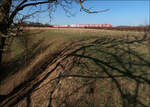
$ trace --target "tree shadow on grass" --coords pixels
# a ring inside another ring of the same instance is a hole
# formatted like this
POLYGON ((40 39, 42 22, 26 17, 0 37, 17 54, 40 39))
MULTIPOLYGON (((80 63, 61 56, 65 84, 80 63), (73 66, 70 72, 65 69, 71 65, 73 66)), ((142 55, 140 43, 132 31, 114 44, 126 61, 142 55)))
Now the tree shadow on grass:
MULTIPOLYGON (((80 82, 87 83, 92 79, 97 80, 96 85, 98 81, 102 79, 107 81, 108 78, 112 80, 112 83, 109 80, 108 85, 110 84, 114 84, 115 90, 116 91, 117 89, 117 96, 113 95, 112 97, 111 95, 111 100, 107 100, 110 102, 102 102, 97 100, 97 102, 91 104, 92 100, 87 100, 85 94, 83 98, 84 99, 76 100, 73 97, 74 101, 70 101, 70 94, 60 99, 59 93, 58 90, 55 98, 54 96, 54 102, 58 102, 54 104, 59 103, 58 107, 62 105, 66 107, 71 103, 71 107, 82 106, 80 105, 75 105, 75 101, 81 104, 80 102, 84 103, 84 105, 92 107, 98 106, 102 106, 101 104, 103 103, 108 106, 137 107, 137 106, 141 107, 148 107, 150 99, 149 100, 150 81, 149 72, 150 68, 149 64, 150 64, 149 60, 148 53, 142 54, 136 50, 134 45, 143 43, 147 45, 146 49, 147 47, 148 49, 149 44, 147 44, 148 39, 145 34, 144 38, 131 40, 127 39, 121 39, 121 40, 109 38, 101 38, 94 41, 87 45, 81 47, 76 50, 68 55, 70 57, 71 63, 69 63, 69 58, 66 59, 66 63, 61 64, 61 66, 63 70, 63 74, 59 75, 59 78, 72 78, 71 80, 66 79, 65 84, 62 85, 69 85, 69 81, 75 81, 77 77, 77 82, 74 82, 74 84, 75 85, 70 84, 70 87, 77 87, 83 83, 80 82), (142 91, 145 87, 147 91, 142 91), (119 99, 116 98, 118 95, 119 99), (59 100, 60 102, 57 101, 59 100)), ((97 94, 97 98, 93 98, 93 100, 97 99, 100 97, 106 97, 110 99, 107 94, 107 92, 105 96, 99 96, 97 91, 95 94, 97 94)), ((97 89, 102 83, 99 84, 99 85, 94 88, 90 88, 90 90, 97 90, 97 89)), ((74 94, 76 94, 76 96, 82 95, 83 91, 81 94, 81 92, 77 94, 73 91, 71 92, 74 94)), ((102 91, 109 90, 108 88, 102 87, 102 91)), ((66 87, 60 85, 60 89, 62 89, 66 87)), ((110 93, 113 94, 113 91, 110 93)), ((90 91, 90 93, 92 92, 94 91, 90 91)))
POLYGON ((20 48, 21 46, 23 50, 24 51, 20 53, 10 60, 10 61, 3 63, 2 64, 0 68, 0 81, 4 79, 6 77, 11 74, 15 74, 21 67, 26 66, 39 54, 43 51, 47 49, 48 47, 48 45, 44 47, 44 46, 40 45, 44 42, 44 39, 38 40, 37 42, 33 43, 35 41, 31 39, 30 36, 33 35, 39 34, 43 32, 44 31, 34 32, 36 33, 31 33, 31 31, 28 31, 28 33, 24 32, 23 31, 20 35, 19 33, 16 37, 11 38, 7 38, 7 39, 6 43, 7 42, 5 46, 6 50, 7 51, 3 53, 6 54, 6 57, 9 57, 9 54, 11 57, 11 49, 9 48, 14 47, 10 45, 15 45, 17 44, 13 44, 14 39, 15 40, 18 40, 20 43, 16 45, 19 45, 20 48), (32 42, 33 44, 31 46, 27 46, 32 42))
POLYGON ((17 73, 15 72, 19 71, 20 68, 24 66, 27 66, 31 61, 32 60, 39 54, 43 51, 41 50, 45 50, 50 46, 41 47, 41 45, 43 41, 44 40, 39 40, 37 43, 33 44, 31 48, 29 50, 28 48, 28 53, 27 55, 25 51, 24 51, 18 55, 13 59, 9 62, 8 62, 1 67, 0 70, 1 71, 0 74, 1 72, 0 77, 0 81, 3 80, 6 76, 12 74, 10 75, 17 73))
MULTIPOLYGON (((26 98, 29 99, 29 96, 34 92, 49 84, 53 81, 56 81, 52 85, 50 94, 49 99, 49 107, 55 106, 62 107, 72 106, 73 107, 80 106, 78 107, 85 106, 95 107, 98 106, 112 106, 133 107, 147 107, 149 106, 149 97, 150 79, 149 75, 150 73, 150 65, 148 53, 144 52, 145 54, 138 51, 135 47, 140 44, 142 46, 143 43, 148 49, 149 44, 146 43, 149 39, 146 35, 141 38, 136 38, 132 39, 126 38, 119 38, 101 37, 96 39, 90 40, 83 39, 83 40, 73 42, 67 46, 61 49, 56 53, 44 60, 44 61, 41 65, 37 67, 35 71, 39 71, 38 73, 31 75, 29 79, 18 86, 11 92, 7 95, 1 96, 0 105, 3 106, 15 106, 21 101, 26 98), (60 72, 56 77, 51 79, 46 83, 42 84, 44 80, 48 79, 48 77, 54 72, 60 72), (44 70, 46 74, 41 78, 37 79, 44 70), (52 66, 52 68, 48 69, 49 66, 52 66), (144 100, 148 98, 148 101, 144 100), (110 88, 110 86, 114 88, 110 88), (63 94, 62 96, 61 91, 63 94)), ((27 100, 28 104, 32 103, 28 100, 27 100)))

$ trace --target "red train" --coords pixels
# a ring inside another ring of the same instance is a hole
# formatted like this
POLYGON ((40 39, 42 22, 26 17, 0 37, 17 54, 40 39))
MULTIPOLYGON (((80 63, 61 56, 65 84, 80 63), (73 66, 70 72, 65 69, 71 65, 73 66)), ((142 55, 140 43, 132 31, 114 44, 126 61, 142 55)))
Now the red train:
POLYGON ((79 26, 79 28, 84 27, 82 28, 89 27, 112 27, 112 25, 110 24, 73 24, 71 25, 49 25, 49 27, 74 27, 78 28, 79 26))

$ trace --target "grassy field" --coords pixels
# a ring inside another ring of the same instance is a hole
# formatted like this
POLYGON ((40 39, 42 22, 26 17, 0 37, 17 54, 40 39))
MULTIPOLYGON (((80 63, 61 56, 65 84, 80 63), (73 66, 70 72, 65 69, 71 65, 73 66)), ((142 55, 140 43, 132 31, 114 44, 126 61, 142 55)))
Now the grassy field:
POLYGON ((7 41, 11 41, 11 43, 3 57, 3 69, 5 69, 6 74, 3 75, 3 79, 0 85, 0 95, 6 95, 0 103, 0 106, 15 105, 20 106, 24 105, 27 106, 27 105, 43 107, 47 106, 64 107, 149 107, 150 105, 150 57, 150 44, 149 35, 144 32, 130 31, 100 30, 96 29, 66 28, 26 28, 25 31, 28 32, 21 36, 7 41), (18 98, 16 95, 22 96, 18 98), (15 93, 13 94, 14 89, 15 89, 15 93), (13 100, 9 99, 13 98, 13 100))
MULTIPOLYGON (((64 43, 69 41, 69 42, 73 40, 78 40, 84 38, 93 38, 105 36, 112 37, 123 37, 128 35, 129 36, 140 36, 144 34, 144 32, 130 31, 118 31, 112 30, 114 31, 106 30, 89 29, 79 28, 59 28, 28 28, 30 29, 25 29, 30 32, 32 33, 30 34, 26 37, 23 36, 17 37, 11 41, 11 45, 8 49, 8 52, 6 52, 5 56, 4 54, 3 62, 7 62, 21 54, 24 50, 26 44, 29 48, 30 48, 39 41, 45 41, 40 44, 41 45, 47 45, 52 42, 55 42, 53 48, 58 48, 56 47, 64 43), (7 54, 9 52, 11 53, 7 54), (26 42, 28 43, 25 43, 26 42)), ((51 49, 54 50, 56 49, 51 49)))

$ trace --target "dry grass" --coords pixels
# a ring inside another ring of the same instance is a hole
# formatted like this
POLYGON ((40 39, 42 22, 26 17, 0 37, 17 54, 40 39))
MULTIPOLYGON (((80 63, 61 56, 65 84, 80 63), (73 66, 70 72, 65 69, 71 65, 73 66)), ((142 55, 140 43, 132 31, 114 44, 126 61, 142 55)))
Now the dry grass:
MULTIPOLYGON (((92 58, 96 58, 96 61, 106 62, 107 64, 117 68, 126 72, 126 71, 121 65, 121 63, 118 63, 115 56, 116 55, 132 74, 140 75, 147 79, 150 79, 148 74, 146 78, 144 73, 149 74, 150 68, 145 64, 149 63, 149 53, 150 53, 148 41, 137 42, 129 44, 124 41, 133 41, 137 37, 139 41, 143 36, 144 32, 119 31, 101 30, 92 29, 52 28, 28 28, 32 34, 29 35, 29 40, 28 44, 29 50, 29 60, 25 64, 24 60, 18 68, 15 73, 10 74, 1 82, 0 87, 0 95, 11 95, 6 97, 4 101, 0 102, 0 106, 6 103, 5 107, 6 106, 12 104, 19 106, 27 106, 46 107, 49 105, 56 107, 122 107, 122 97, 118 91, 118 87, 112 78, 85 78, 70 76, 59 78, 63 75, 88 76, 108 76, 101 66, 94 62, 92 58), (140 59, 132 54, 123 50, 118 49, 122 49, 132 50, 143 59, 140 59), (23 88, 17 88, 15 94, 10 94, 18 85, 23 85, 23 88), (76 54, 88 56, 88 58, 76 56, 72 56, 72 54, 76 54), (143 64, 143 66, 135 65, 132 63, 143 64), (130 60, 133 65, 134 66, 130 67, 130 60), (10 98, 14 98, 13 99, 7 102, 10 98), (131 55, 132 59, 130 59, 129 54, 131 55)), ((141 107, 142 104, 148 107, 150 104, 150 93, 149 95, 150 88, 149 84, 141 79, 137 79, 141 82, 138 87, 137 89, 137 83, 134 79, 135 78, 125 77, 116 78, 116 79, 120 85, 120 87, 124 94, 125 104, 129 107, 134 107, 135 101, 139 103, 136 104, 137 107, 141 107), (135 94, 138 88, 138 95, 135 94), (136 98, 137 100, 132 100, 136 98)), ((15 38, 13 44, 11 47, 12 53, 12 57, 8 60, 3 59, 5 63, 13 63, 13 59, 14 61, 21 61, 18 59, 24 57, 22 53, 24 53, 23 44, 20 43, 18 38, 15 38)), ((102 64, 111 75, 122 74, 117 72, 109 66, 102 64)), ((4 57, 10 56, 8 52, 4 57)))

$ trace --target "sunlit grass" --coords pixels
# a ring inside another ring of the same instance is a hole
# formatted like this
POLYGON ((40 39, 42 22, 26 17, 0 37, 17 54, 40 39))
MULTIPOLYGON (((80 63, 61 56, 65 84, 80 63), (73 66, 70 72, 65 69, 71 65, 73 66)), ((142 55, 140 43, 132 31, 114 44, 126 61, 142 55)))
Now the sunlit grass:
MULTIPOLYGON (((31 32, 27 34, 28 36, 27 43, 28 41, 28 48, 31 48, 33 44, 37 42, 39 40, 44 39, 44 42, 41 44, 39 45, 47 45, 52 42, 54 42, 53 45, 50 50, 52 51, 55 50, 64 43, 69 42, 75 40, 77 40, 87 38, 95 38, 104 36, 107 37, 116 37, 120 38, 128 36, 140 36, 144 34, 144 32, 130 31, 119 31, 103 30, 91 29, 69 28, 50 28, 46 29, 42 28, 39 29, 33 28, 28 31, 29 32, 31 32), (35 33, 32 33, 33 32, 35 33)), ((21 42, 21 37, 16 37, 12 39, 14 40, 10 46, 10 53, 7 53, 3 55, 3 62, 7 62, 19 55, 23 52, 25 47, 23 43, 23 39, 21 42)), ((140 46, 142 50, 143 52, 143 48, 140 44, 140 46)))
MULTIPOLYGON (((104 30, 88 29, 57 28, 52 28, 38 29, 33 28, 25 31, 29 33, 27 33, 22 37, 17 37, 13 39, 13 43, 10 46, 11 53, 5 53, 4 55, 3 62, 8 63, 6 62, 11 62, 16 61, 16 65, 13 67, 15 68, 19 67, 21 70, 19 68, 19 72, 14 75, 10 76, 3 81, 3 85, 8 88, 13 89, 12 87, 6 84, 14 84, 13 88, 22 81, 26 80, 27 75, 29 70, 30 74, 33 69, 37 72, 35 69, 44 63, 44 65, 49 57, 53 57, 52 54, 58 52, 62 49, 71 47, 70 51, 77 47, 72 46, 82 46, 92 44, 92 47, 86 48, 84 55, 86 55, 97 59, 121 70, 126 73, 126 69, 123 68, 121 64, 117 59, 118 58, 123 64, 132 74, 139 75, 149 80, 149 75, 144 75, 149 73, 149 67, 146 65, 140 66, 142 65, 134 65, 130 66, 130 62, 140 64, 146 64, 146 62, 150 57, 149 53, 150 53, 149 45, 147 42, 137 43, 139 42, 130 44, 121 42, 119 41, 126 40, 134 40, 136 36, 137 39, 143 38, 144 32, 127 31, 104 30), (131 50, 145 60, 145 62, 141 60, 129 52, 124 52, 126 51, 120 49, 124 49, 129 51, 131 50), (26 54, 30 58, 28 63, 26 63, 26 54), (81 44, 77 45, 70 46, 74 43, 81 44), (24 44, 23 40, 26 40, 26 44, 24 44), (96 40, 100 40, 99 41, 92 43, 96 40), (28 64, 28 66, 24 66, 24 64, 28 64)), ((83 91, 79 92, 79 96, 82 95, 86 95, 84 99, 80 100, 79 106, 91 107, 94 104, 99 106, 106 107, 110 105, 115 106, 121 107, 122 100, 115 84, 111 79, 96 79, 96 95, 95 99, 92 97, 88 97, 89 91, 89 87, 83 91)), ((66 70, 64 74, 84 75, 85 76, 89 75, 92 76, 107 76, 103 69, 91 59, 82 58, 80 59, 78 58, 73 61, 70 57, 63 60, 62 64, 66 70), (70 70, 67 69, 70 64, 75 63, 74 64, 73 68, 70 70), (86 69, 84 63, 88 65, 86 69)), ((126 92, 126 91, 134 95, 135 94, 136 82, 132 79, 128 77, 119 77, 117 79, 121 86, 121 89, 126 92)), ((67 78, 63 80, 65 85, 60 86, 60 89, 68 87, 72 88, 72 89, 77 87, 87 82, 92 79, 86 78, 87 79, 75 78, 67 78), (71 83, 68 85, 69 81, 71 83)), ((144 83, 140 84, 139 95, 138 99, 142 101, 144 104, 148 105, 149 95, 149 85, 145 85, 144 83)), ((105 65, 105 67, 111 75, 122 74, 117 71, 105 65)), ((81 55, 84 51, 84 49, 76 53, 81 55)), ((58 91, 58 97, 57 102, 60 97, 58 91)), ((66 91, 72 92, 70 91, 74 91, 70 89, 66 91)), ((6 91, 2 89, 4 92, 6 91)), ((44 95, 46 96, 43 91, 44 95)))

